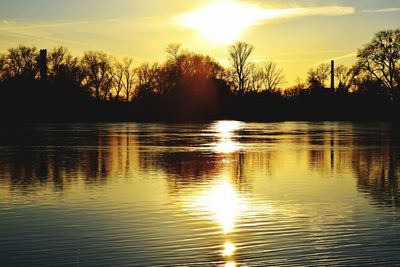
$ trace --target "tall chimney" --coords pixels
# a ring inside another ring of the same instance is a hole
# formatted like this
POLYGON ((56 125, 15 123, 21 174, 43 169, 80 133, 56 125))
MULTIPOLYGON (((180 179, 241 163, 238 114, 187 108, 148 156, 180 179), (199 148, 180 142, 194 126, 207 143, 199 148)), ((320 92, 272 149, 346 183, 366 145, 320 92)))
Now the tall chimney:
POLYGON ((47 80, 47 50, 45 49, 41 49, 40 52, 39 62, 40 76, 41 81, 44 82, 47 80))
POLYGON ((331 60, 331 88, 332 92, 335 92, 335 64, 334 60, 331 60))

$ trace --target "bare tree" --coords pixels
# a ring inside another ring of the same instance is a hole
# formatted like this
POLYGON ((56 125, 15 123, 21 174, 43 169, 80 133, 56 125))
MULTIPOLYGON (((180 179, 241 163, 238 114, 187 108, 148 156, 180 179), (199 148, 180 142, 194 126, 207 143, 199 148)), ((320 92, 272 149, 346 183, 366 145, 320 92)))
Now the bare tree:
POLYGON ((282 69, 278 69, 276 63, 272 62, 268 62, 263 65, 263 84, 264 90, 270 92, 274 92, 278 91, 280 86, 285 82, 285 80, 282 69))
POLYGON ((48 56, 48 67, 49 77, 53 79, 60 80, 67 80, 74 83, 74 84, 79 85, 82 83, 82 72, 80 67, 78 58, 72 56, 67 48, 60 46, 61 47, 56 47, 51 50, 48 56))
POLYGON ((122 62, 122 88, 125 95, 125 98, 126 102, 129 102, 131 97, 133 93, 135 77, 136 71, 133 65, 133 59, 131 58, 125 57, 122 62))
POLYGON ((349 69, 346 66, 342 65, 338 65, 335 69, 335 77, 337 80, 339 84, 343 84, 343 85, 347 84, 348 76, 349 69))
POLYGON ((119 62, 120 61, 115 61, 114 64, 114 84, 115 94, 115 98, 118 102, 120 99, 120 95, 123 89, 124 75, 124 67, 123 63, 119 62))
POLYGON ((294 99, 298 97, 301 93, 307 87, 305 83, 304 84, 300 77, 297 77, 296 79, 296 83, 295 85, 285 89, 283 92, 283 96, 288 99, 294 99))
POLYGON ((263 82, 264 74, 263 67, 259 65, 254 65, 253 69, 252 69, 250 77, 249 76, 248 88, 247 90, 252 92, 256 92, 257 93, 263 91, 263 82))
POLYGON ((369 43, 363 48, 358 51, 358 61, 357 63, 361 69, 369 73, 383 85, 391 91, 392 97, 396 94, 395 90, 398 85, 398 78, 400 71, 400 29, 392 30, 381 31, 377 33, 370 43, 369 43))
POLYGON ((57 76, 57 75, 65 64, 67 60, 68 62, 72 57, 69 53, 67 48, 60 46, 61 47, 56 47, 51 50, 49 54, 47 59, 48 61, 48 66, 49 76, 52 77, 57 76))
POLYGON ((114 75, 112 67, 112 59, 106 54, 102 52, 96 52, 90 51, 85 53, 81 61, 82 68, 85 75, 83 83, 94 95, 98 100, 105 100, 109 98, 111 89, 113 84, 114 75))
POLYGON ((328 64, 321 64, 314 70, 315 69, 310 69, 310 71, 308 73, 308 77, 307 79, 310 87, 317 88, 324 88, 325 86, 325 84, 330 74, 330 65, 328 64))
POLYGON ((176 61, 180 55, 182 51, 182 45, 178 43, 172 43, 167 46, 166 51, 168 55, 172 60, 176 61))
POLYGON ((28 47, 22 45, 16 48, 10 48, 7 53, 3 59, 3 74, 4 78, 10 78, 18 76, 28 77, 35 78, 38 76, 38 51, 36 47, 28 47))
POLYGON ((353 86, 357 75, 357 70, 354 68, 349 68, 343 65, 338 65, 335 69, 335 77, 337 80, 339 85, 339 89, 347 91, 353 86))
POLYGON ((136 73, 138 81, 137 84, 137 93, 139 97, 142 97, 155 93, 158 89, 159 82, 163 82, 159 80, 159 68, 157 64, 150 65, 149 63, 144 63, 136 69, 136 73))
POLYGON ((232 79, 235 85, 237 90, 241 93, 243 93, 248 90, 248 85, 251 74, 254 68, 254 64, 249 61, 250 57, 253 51, 254 47, 246 43, 242 42, 238 42, 229 48, 230 59, 233 69, 232 75, 232 79))

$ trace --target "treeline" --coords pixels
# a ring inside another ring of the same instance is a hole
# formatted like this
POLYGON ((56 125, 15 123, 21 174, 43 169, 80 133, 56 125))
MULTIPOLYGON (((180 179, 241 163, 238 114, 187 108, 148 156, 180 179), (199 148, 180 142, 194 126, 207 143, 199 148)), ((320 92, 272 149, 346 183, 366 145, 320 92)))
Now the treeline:
POLYGON ((358 59, 355 65, 349 68, 342 65, 336 66, 334 73, 335 87, 330 86, 331 68, 330 64, 323 64, 309 71, 305 82, 300 82, 291 88, 284 88, 285 78, 282 70, 273 62, 257 64, 250 60, 254 47, 240 41, 229 48, 230 67, 224 67, 211 57, 186 51, 178 44, 168 45, 166 62, 136 66, 131 58, 117 59, 99 51, 87 51, 79 58, 71 55, 66 47, 58 47, 48 51, 44 67, 39 50, 35 47, 21 46, 9 49, 5 54, 0 55, 0 120, 6 121, 169 121, 207 120, 216 119, 234 119, 263 121, 280 120, 397 120, 399 110, 400 64, 400 30, 388 30, 377 33, 372 40, 358 51, 358 59))

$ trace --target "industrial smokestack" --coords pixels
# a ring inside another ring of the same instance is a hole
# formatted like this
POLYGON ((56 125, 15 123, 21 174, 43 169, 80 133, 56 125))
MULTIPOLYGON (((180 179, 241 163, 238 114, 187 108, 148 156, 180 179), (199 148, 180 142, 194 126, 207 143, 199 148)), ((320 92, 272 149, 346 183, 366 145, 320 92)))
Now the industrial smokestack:
POLYGON ((45 49, 41 49, 40 52, 39 60, 40 78, 42 82, 45 82, 47 79, 47 70, 48 72, 47 65, 47 50, 45 49))
POLYGON ((331 86, 332 92, 335 92, 335 63, 333 59, 331 62, 331 86))

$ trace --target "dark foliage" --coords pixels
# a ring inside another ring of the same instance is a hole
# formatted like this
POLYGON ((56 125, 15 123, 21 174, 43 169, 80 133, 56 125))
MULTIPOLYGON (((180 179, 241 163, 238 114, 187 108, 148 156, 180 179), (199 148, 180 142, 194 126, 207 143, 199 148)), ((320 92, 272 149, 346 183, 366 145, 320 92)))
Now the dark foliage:
POLYGON ((225 68, 208 56, 183 51, 180 45, 170 45, 167 50, 168 57, 165 63, 151 65, 146 63, 134 69, 132 59, 126 58, 120 62, 102 52, 86 52, 81 59, 71 56, 66 48, 60 47, 51 50, 47 58, 47 77, 42 77, 38 49, 34 47, 19 46, 0 56, 0 120, 6 122, 40 122, 89 121, 198 121, 220 119, 232 119, 262 121, 289 120, 397 120, 400 109, 399 96, 400 51, 397 44, 400 39, 400 30, 378 32, 372 41, 359 51, 358 60, 354 67, 337 66, 335 70, 335 78, 337 85, 334 89, 326 84, 331 74, 329 65, 325 64, 309 71, 306 84, 299 84, 284 91, 281 87, 284 81, 283 73, 272 61, 259 67, 249 60, 254 47, 244 43, 237 43, 230 48, 231 68, 225 68), (244 53, 245 59, 239 56, 244 53))

